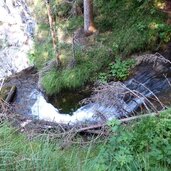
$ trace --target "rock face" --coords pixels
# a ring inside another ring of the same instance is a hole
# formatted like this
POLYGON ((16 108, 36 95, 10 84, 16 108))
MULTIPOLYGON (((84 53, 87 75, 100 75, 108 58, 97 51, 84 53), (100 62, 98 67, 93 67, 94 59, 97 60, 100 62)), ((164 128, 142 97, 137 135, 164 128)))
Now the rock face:
POLYGON ((12 74, 20 71, 30 66, 29 61, 27 57, 27 55, 33 44, 33 43, 32 39, 35 31, 35 26, 36 26, 35 22, 31 17, 31 15, 27 6, 25 2, 25 0, 1 0, 0 3, 0 9, 1 13, 0 18, 0 79, 1 79, 12 74))

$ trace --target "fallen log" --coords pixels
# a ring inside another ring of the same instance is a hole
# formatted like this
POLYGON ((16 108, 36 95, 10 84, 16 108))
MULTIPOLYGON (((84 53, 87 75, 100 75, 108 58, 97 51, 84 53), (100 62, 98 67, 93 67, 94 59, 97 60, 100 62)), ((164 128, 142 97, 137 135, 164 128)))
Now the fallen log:
POLYGON ((9 103, 10 102, 11 102, 15 95, 17 89, 16 86, 12 86, 5 100, 5 102, 9 103))
MULTIPOLYGON (((122 123, 129 122, 135 120, 147 117, 155 116, 159 116, 161 114, 159 113, 150 113, 152 114, 147 114, 135 116, 130 117, 121 119, 118 120, 122 123)), ((103 124, 99 124, 86 127, 81 128, 76 131, 77 133, 89 131, 87 130, 98 129, 99 129, 103 127, 108 126, 107 123, 101 123, 103 124)))
MULTIPOLYGON (((94 125, 86 127, 84 127, 76 130, 74 128, 73 131, 65 132, 65 134, 68 134, 69 132, 69 142, 67 137, 67 143, 66 141, 63 145, 62 143, 61 149, 63 149, 71 145, 72 143, 71 139, 72 140, 78 133, 85 133, 97 135, 98 137, 103 136, 109 136, 109 131, 106 131, 106 129, 102 129, 103 128, 108 126, 108 124, 107 123, 104 123, 100 124, 94 125), (71 134, 73 135, 71 136, 70 136, 71 134), (101 128, 102 130, 100 130, 101 128)), ((149 114, 146 114, 137 116, 133 116, 128 118, 119 119, 120 122, 123 123, 129 122, 132 121, 143 118, 148 117, 157 116, 161 113, 153 113, 149 114)))

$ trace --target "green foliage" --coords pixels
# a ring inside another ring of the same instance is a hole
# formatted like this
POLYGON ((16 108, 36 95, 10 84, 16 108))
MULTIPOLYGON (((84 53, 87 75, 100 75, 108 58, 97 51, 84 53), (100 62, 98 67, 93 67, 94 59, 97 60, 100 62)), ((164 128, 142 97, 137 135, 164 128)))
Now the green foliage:
POLYGON ((56 2, 54 1, 52 5, 53 5, 53 14, 56 15, 56 14, 60 17, 68 17, 68 16, 70 12, 72 7, 69 3, 65 3, 64 1, 56 2))
POLYGON ((105 83, 109 80, 114 77, 115 80, 119 80, 122 81, 126 79, 129 75, 130 69, 133 68, 135 61, 133 59, 121 60, 121 58, 117 57, 115 60, 115 62, 110 63, 108 68, 109 68, 107 72, 105 73, 100 73, 98 78, 100 82, 105 83))
POLYGON ((59 148, 60 139, 50 139, 47 133, 31 140, 30 140, 6 123, 0 124, 0 170, 54 170, 73 171, 77 170, 88 171, 102 171, 106 170, 113 171, 117 170, 126 171, 171 171, 171 109, 168 109, 157 117, 151 116, 153 117, 143 118, 142 120, 123 125, 117 120, 112 120, 107 123, 111 130, 111 134, 107 141, 103 139, 103 143, 92 145, 94 144, 84 145, 74 145, 61 151, 59 148))
POLYGON ((47 61, 48 61, 54 58, 55 57, 53 48, 52 44, 51 37, 49 30, 49 26, 46 24, 39 24, 38 27, 38 31, 36 39, 35 37, 35 42, 34 49, 30 52, 29 57, 30 62, 34 64, 38 69, 41 69, 47 61))
POLYGON ((101 152, 101 154, 98 164, 97 164, 99 168, 104 168, 101 170, 146 170, 144 171, 153 170, 171 170, 171 138, 170 134, 171 130, 171 110, 169 109, 161 114, 159 117, 151 117, 147 118, 135 123, 131 123, 131 126, 121 126, 118 122, 114 121, 108 124, 111 126, 111 130, 116 133, 112 136, 111 136, 108 143, 104 147, 101 152))
POLYGON ((119 80, 124 80, 128 77, 130 69, 132 68, 135 62, 133 62, 135 61, 131 59, 123 61, 119 58, 116 58, 115 61, 115 63, 111 63, 109 64, 110 68, 110 72, 112 77, 114 77, 119 80))
POLYGON ((58 145, 60 140, 54 140, 49 138, 49 135, 45 134, 37 137, 39 138, 34 138, 30 140, 24 135, 19 133, 19 131, 13 128, 7 123, 1 123, 0 126, 0 170, 7 171, 12 170, 23 171, 28 170, 32 171, 33 170, 38 171, 42 170, 43 171, 47 170, 54 171, 68 171, 83 170, 87 171, 90 170, 91 166, 87 164, 90 158, 95 157, 98 147, 94 148, 95 147, 91 144, 83 146, 73 146, 64 150, 60 150, 58 145))
MULTIPOLYGON (((134 53, 155 49, 164 43, 168 42, 171 37, 171 27, 165 24, 166 15, 158 10, 156 3, 163 0, 144 0, 146 1, 138 0, 121 0, 123 1, 115 0, 94 0, 94 9, 96 26, 100 30, 100 34, 96 38, 96 46, 91 48, 91 50, 82 51, 82 52, 76 55, 76 64, 75 68, 69 69, 66 66, 72 58, 72 51, 71 44, 65 42, 65 40, 71 39, 74 31, 82 26, 83 26, 83 16, 77 16, 71 15, 71 5, 61 1, 53 1, 51 5, 54 16, 58 17, 56 28, 60 28, 61 33, 65 35, 63 40, 65 45, 61 48, 61 42, 58 41, 58 50, 61 54, 62 58, 62 70, 58 71, 51 71, 44 77, 43 82, 44 87, 47 91, 50 94, 58 92, 62 89, 73 89, 85 85, 87 81, 95 81, 98 76, 102 83, 114 78, 120 80, 126 79, 130 71, 131 67, 127 62, 118 59, 109 66, 109 63, 114 60, 108 56, 109 51, 112 51, 111 56, 127 57, 134 53)), ((37 3, 37 13, 43 18, 39 20, 41 23, 39 29, 38 40, 36 43, 34 52, 29 55, 32 61, 40 70, 46 62, 54 57, 51 38, 47 22, 48 24, 46 13, 42 14, 42 11, 46 10, 45 6, 43 8, 42 1, 40 6, 44 9, 41 11, 37 3)), ((79 6, 82 2, 78 1, 79 6)))
POLYGON ((157 26, 158 32, 159 32, 159 36, 162 41, 166 43, 170 41, 171 33, 171 27, 168 25, 161 24, 157 26))
POLYGON ((156 48, 156 44, 168 42, 170 39, 169 35, 171 27, 165 23, 166 19, 166 15, 159 11, 156 5, 155 6, 156 1, 152 0, 152 1, 145 0, 141 1, 133 0, 121 0, 123 1, 115 0, 111 0, 107 1, 103 0, 95 0, 94 2, 96 9, 96 15, 95 19, 97 27, 102 31, 100 32, 104 32, 111 31, 110 35, 106 39, 105 43, 110 45, 116 45, 117 49, 117 53, 121 54, 125 56, 140 51, 150 50, 156 48), (150 26, 153 25, 163 26, 162 29, 160 27, 154 28, 150 26))
POLYGON ((106 73, 101 73, 103 72, 99 73, 98 80, 102 83, 107 83, 108 77, 109 75, 106 73))

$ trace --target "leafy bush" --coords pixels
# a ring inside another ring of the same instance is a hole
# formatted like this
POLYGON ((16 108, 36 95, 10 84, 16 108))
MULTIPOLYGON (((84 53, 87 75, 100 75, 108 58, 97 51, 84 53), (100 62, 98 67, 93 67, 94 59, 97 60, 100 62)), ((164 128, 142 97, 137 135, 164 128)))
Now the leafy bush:
POLYGON ((112 77, 114 77, 114 79, 122 81, 126 79, 129 75, 130 70, 134 65, 135 61, 133 59, 121 60, 121 58, 117 57, 115 60, 115 62, 110 63, 108 69, 109 67, 108 72, 104 73, 100 73, 98 78, 100 82, 104 83, 108 81, 112 77))
POLYGON ((109 64, 110 68, 110 72, 112 77, 114 77, 119 80, 124 80, 128 77, 130 69, 132 68, 135 62, 133 62, 135 61, 130 59, 128 60, 122 61, 121 58, 116 58, 115 61, 115 63, 111 63, 109 64))

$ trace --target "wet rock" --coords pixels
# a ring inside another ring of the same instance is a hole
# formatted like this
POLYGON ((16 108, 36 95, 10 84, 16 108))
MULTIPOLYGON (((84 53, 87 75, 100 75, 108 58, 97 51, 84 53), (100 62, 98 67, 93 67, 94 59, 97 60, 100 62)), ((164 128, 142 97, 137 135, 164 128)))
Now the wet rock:
POLYGON ((31 107, 34 103, 36 100, 37 96, 36 94, 38 93, 37 86, 38 76, 37 71, 34 67, 30 67, 5 79, 4 84, 5 87, 15 86, 17 89, 18 90, 14 101, 11 105, 13 106, 13 111, 16 113, 26 115, 30 115, 31 113, 31 107))

